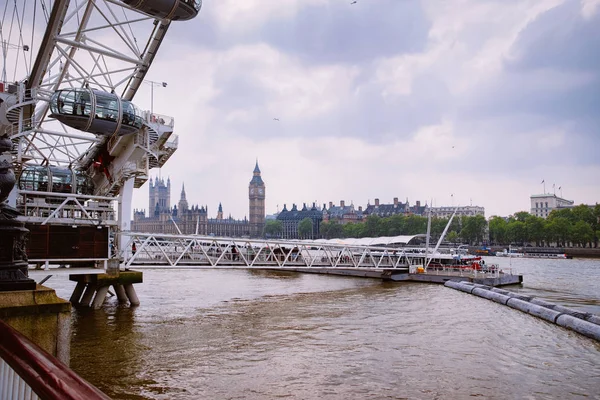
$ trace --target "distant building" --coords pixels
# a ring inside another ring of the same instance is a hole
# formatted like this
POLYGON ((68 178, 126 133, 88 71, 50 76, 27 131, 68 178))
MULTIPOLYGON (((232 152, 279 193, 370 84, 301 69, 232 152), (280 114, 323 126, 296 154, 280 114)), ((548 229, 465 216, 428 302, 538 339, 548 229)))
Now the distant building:
POLYGON ((569 208, 574 205, 574 201, 565 199, 557 196, 554 194, 541 194, 537 195, 533 195, 530 197, 531 205, 531 210, 530 214, 539 217, 543 218, 547 218, 550 212, 555 209, 565 208, 569 208))
POLYGON ((460 217, 461 216, 476 216, 480 215, 485 217, 485 211, 484 207, 476 206, 462 206, 456 207, 445 206, 441 207, 431 207, 431 213, 432 217, 445 218, 450 218, 456 210, 456 216, 460 217))
POLYGON ((399 214, 407 214, 424 215, 427 208, 427 205, 422 206, 420 201, 417 201, 414 206, 410 206, 408 200, 405 203, 399 202, 397 197, 393 199, 393 204, 381 204, 378 198, 375 199, 375 205, 368 204, 363 213, 365 217, 371 215, 376 215, 380 217, 387 217, 399 214))
POLYGON ((329 208, 323 203, 323 221, 335 221, 341 224, 360 222, 363 218, 363 213, 362 206, 359 206, 356 210, 353 204, 345 205, 345 201, 341 200, 339 206, 334 206, 332 202, 329 202, 329 208))
POLYGON ((298 210, 295 203, 289 211, 284 203, 284 209, 278 214, 277 219, 282 222, 283 229, 282 238, 287 239, 300 239, 298 229, 300 222, 306 218, 308 218, 312 221, 313 227, 313 231, 309 238, 305 239, 315 239, 320 238, 320 225, 323 219, 323 211, 318 209, 317 208, 314 202, 312 208, 308 209, 305 203, 301 210, 298 210))
POLYGON ((257 161, 253 172, 253 176, 249 184, 249 212, 250 234, 251 237, 262 237, 265 223, 265 200, 266 194, 265 189, 265 185, 261 177, 261 172, 258 165, 258 161, 257 161))
POLYGON ((250 220, 246 218, 239 220, 224 216, 222 204, 218 206, 216 218, 208 218, 208 207, 195 205, 190 207, 186 197, 185 187, 183 184, 179 202, 171 208, 170 203, 170 193, 171 189, 170 178, 165 184, 164 180, 156 178, 149 181, 149 208, 150 212, 147 217, 144 210, 134 210, 134 218, 131 225, 131 230, 139 232, 177 234, 179 229, 184 234, 191 234, 210 235, 226 237, 257 237, 262 236, 265 216, 265 188, 257 162, 249 188, 250 220))

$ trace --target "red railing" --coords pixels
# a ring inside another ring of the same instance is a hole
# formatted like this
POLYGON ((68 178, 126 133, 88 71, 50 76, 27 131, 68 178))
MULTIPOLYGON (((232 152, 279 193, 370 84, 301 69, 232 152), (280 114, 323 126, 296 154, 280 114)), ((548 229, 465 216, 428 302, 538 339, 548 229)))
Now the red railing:
MULTIPOLYGON (((41 399, 56 400, 60 399, 71 400, 106 400, 110 398, 66 366, 57 359, 43 350, 24 336, 5 323, 0 320, 0 356, 19 376, 41 399)), ((0 379, 0 386, 8 385, 12 382, 2 382, 7 377, 3 375, 0 379)))

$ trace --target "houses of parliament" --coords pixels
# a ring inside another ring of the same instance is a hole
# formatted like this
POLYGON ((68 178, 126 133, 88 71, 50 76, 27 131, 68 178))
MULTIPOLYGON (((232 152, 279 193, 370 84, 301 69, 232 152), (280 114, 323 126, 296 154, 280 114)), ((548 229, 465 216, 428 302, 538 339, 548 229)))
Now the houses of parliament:
POLYGON ((149 180, 149 212, 147 217, 144 210, 135 210, 131 227, 131 231, 154 233, 179 234, 178 227, 182 234, 192 234, 234 237, 262 237, 265 220, 265 187, 257 161, 254 169, 252 178, 249 184, 249 217, 242 220, 236 220, 230 216, 226 218, 223 215, 222 205, 219 204, 216 218, 208 218, 208 207, 195 205, 190 207, 186 198, 185 186, 183 185, 179 202, 171 207, 170 199, 171 185, 170 178, 165 181, 157 178, 149 180))

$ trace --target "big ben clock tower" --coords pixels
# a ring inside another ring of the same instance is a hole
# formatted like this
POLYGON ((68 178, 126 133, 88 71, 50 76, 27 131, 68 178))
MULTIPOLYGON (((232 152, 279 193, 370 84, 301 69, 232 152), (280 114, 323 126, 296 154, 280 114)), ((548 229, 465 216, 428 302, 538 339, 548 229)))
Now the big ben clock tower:
POLYGON ((261 172, 258 165, 258 161, 257 160, 249 186, 249 213, 250 235, 252 237, 262 237, 265 220, 265 185, 261 177, 261 172))

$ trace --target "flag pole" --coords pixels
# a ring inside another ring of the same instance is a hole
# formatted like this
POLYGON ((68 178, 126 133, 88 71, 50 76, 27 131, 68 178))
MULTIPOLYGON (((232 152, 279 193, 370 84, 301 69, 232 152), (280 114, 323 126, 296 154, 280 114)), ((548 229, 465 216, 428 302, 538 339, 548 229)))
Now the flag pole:
POLYGON ((541 184, 543 185, 543 192, 544 196, 546 194, 545 187, 545 180, 542 180, 541 184))

